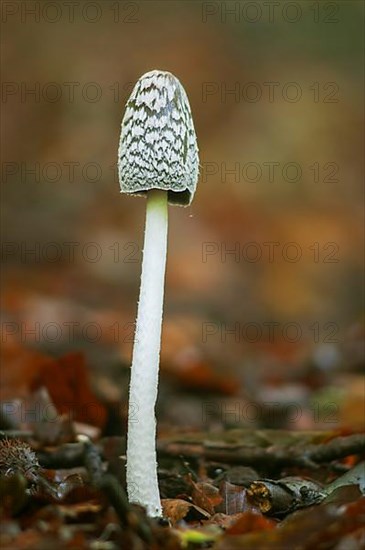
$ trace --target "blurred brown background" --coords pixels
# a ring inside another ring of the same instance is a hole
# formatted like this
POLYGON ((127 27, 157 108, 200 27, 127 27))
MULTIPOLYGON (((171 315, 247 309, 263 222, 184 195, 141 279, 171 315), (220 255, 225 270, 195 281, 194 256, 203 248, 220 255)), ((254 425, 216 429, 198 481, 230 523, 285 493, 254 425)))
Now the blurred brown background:
POLYGON ((107 382, 114 365, 129 364, 139 282, 145 200, 120 195, 115 168, 121 117, 132 86, 144 72, 156 68, 173 72, 185 86, 190 100, 200 148, 201 178, 192 207, 185 209, 171 207, 162 353, 162 368, 186 379, 194 369, 233 379, 222 390, 229 394, 233 387, 249 393, 278 378, 293 379, 304 369, 317 369, 327 387, 335 373, 356 369, 361 362, 363 238, 362 234, 363 164, 363 5, 361 1, 313 2, 219 2, 167 1, 103 2, 60 3, 2 2, 2 239, 3 343, 15 342, 54 354, 84 349, 101 393, 112 392, 107 382))

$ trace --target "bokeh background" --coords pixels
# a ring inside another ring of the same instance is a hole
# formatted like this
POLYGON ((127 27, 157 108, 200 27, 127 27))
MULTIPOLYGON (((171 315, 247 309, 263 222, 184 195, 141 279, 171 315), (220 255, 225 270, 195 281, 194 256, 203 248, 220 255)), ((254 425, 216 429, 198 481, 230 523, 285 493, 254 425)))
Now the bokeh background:
MULTIPOLYGON (((362 298, 363 248, 363 5, 361 1, 311 2, 231 2, 156 1, 104 2, 79 2, 72 9, 62 3, 2 2, 2 259, 3 399, 15 398, 37 368, 37 360, 30 369, 27 352, 58 356, 73 351, 83 351, 94 390, 102 401, 125 403, 139 283, 145 209, 145 199, 120 195, 116 172, 116 159, 123 108, 137 78, 154 68, 171 71, 181 80, 189 96, 200 148, 201 176, 194 202, 189 208, 170 207, 169 243, 161 365, 160 414, 174 424, 209 427, 201 402, 213 401, 217 424, 227 420, 221 409, 244 401, 299 403, 302 412, 295 426, 315 427, 324 423, 313 417, 314 404, 322 403, 324 413, 319 420, 356 426, 363 419, 363 303, 362 298)), ((273 416, 259 416, 263 424, 270 425, 273 416)))

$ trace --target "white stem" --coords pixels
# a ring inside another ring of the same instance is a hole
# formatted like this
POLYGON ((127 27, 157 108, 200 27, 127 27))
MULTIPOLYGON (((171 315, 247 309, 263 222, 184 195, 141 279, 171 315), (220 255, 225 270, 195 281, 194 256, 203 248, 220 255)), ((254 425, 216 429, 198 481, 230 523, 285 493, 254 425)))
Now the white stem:
POLYGON ((129 501, 145 506, 149 516, 162 516, 157 475, 155 406, 157 396, 164 286, 166 259, 168 214, 167 191, 152 190, 147 193, 147 207, 141 281, 131 373, 129 400, 127 455, 127 486, 129 501))

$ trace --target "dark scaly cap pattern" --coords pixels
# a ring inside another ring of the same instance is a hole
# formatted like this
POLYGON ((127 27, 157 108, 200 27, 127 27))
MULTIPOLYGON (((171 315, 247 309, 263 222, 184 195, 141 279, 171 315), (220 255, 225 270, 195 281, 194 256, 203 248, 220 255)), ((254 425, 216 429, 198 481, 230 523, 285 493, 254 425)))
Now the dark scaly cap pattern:
POLYGON ((188 98, 183 87, 177 78, 169 72, 155 70, 147 73, 138 80, 127 103, 122 125, 118 156, 118 169, 121 192, 132 194, 145 194, 148 190, 157 189, 168 191, 168 201, 173 204, 185 206, 191 203, 194 195, 198 178, 199 162, 197 141, 188 98))

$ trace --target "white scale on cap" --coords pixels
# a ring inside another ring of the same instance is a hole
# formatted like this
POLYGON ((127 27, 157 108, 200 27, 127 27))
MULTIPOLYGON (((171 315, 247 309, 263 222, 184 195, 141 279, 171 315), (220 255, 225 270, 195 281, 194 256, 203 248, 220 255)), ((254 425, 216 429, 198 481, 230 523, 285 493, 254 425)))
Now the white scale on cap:
POLYGON ((126 105, 126 110, 122 123, 118 157, 118 169, 121 191, 130 194, 145 194, 148 190, 157 189, 168 191, 168 201, 173 204, 188 205, 192 201, 196 187, 199 169, 198 149, 195 131, 188 99, 184 89, 177 78, 172 73, 153 70, 145 74, 138 80, 126 105))

